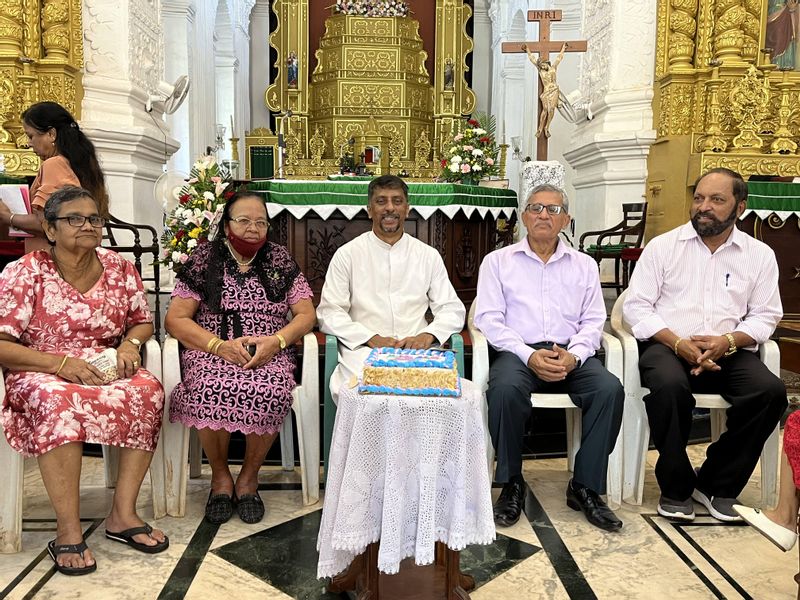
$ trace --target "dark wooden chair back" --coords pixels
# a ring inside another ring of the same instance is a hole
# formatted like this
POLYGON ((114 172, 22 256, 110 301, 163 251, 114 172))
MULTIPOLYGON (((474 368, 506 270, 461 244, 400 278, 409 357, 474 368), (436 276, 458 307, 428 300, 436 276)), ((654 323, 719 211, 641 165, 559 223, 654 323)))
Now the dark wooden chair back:
POLYGON ((106 223, 102 246, 122 254, 133 254, 133 263, 143 281, 145 288, 149 288, 154 294, 154 335, 157 341, 161 342, 160 276, 159 251, 159 240, 157 231, 149 225, 127 223, 112 216, 106 223), (152 275, 146 275, 143 271, 143 256, 153 268, 152 275))
POLYGON ((588 231, 582 234, 579 243, 579 250, 589 253, 598 260, 608 256, 603 256, 602 246, 621 246, 637 248, 641 247, 645 231, 647 202, 622 204, 623 212, 623 219, 614 226, 604 230, 588 231), (586 244, 587 238, 597 237, 591 251, 586 244))

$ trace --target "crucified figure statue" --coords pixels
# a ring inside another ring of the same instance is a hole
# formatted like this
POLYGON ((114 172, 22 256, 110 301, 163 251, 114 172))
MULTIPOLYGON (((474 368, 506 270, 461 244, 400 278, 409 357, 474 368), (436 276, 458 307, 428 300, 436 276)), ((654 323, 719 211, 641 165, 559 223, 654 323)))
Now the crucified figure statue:
POLYGON ((550 125, 559 102, 559 90, 556 79, 557 75, 557 69, 569 44, 564 43, 559 53, 552 64, 549 60, 541 60, 536 53, 529 51, 526 43, 521 46, 528 55, 530 61, 537 68, 542 85, 542 90, 540 95, 541 109, 538 128, 536 134, 537 139, 543 135, 550 138, 550 125))

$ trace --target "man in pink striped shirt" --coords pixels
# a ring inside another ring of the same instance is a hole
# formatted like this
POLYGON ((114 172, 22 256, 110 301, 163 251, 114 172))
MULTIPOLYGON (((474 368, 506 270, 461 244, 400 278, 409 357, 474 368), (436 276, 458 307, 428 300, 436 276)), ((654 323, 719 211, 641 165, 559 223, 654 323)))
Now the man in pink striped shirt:
POLYGON ((754 351, 771 336, 783 314, 778 289, 778 270, 774 253, 768 246, 736 228, 735 223, 746 207, 747 184, 737 172, 717 167, 697 179, 689 222, 650 241, 638 261, 623 308, 624 317, 640 344, 639 368, 643 385, 651 391, 644 399, 653 441, 659 453, 655 474, 662 492, 657 511, 668 519, 694 520, 693 499, 706 507, 713 517, 726 522, 742 520, 733 509, 736 498, 746 484, 767 439, 785 409, 788 400, 783 382, 766 368, 754 351), (732 405, 727 411, 727 428, 718 441, 708 447, 704 463, 695 473, 686 451, 695 401, 692 393, 718 393, 732 405))
POLYGON ((522 219, 528 231, 526 239, 487 255, 480 268, 474 321, 496 352, 491 365, 487 395, 490 431, 497 458, 495 481, 505 484, 494 509, 495 524, 508 527, 519 519, 526 488, 521 472, 523 440, 527 421, 532 411, 530 396, 533 392, 568 393, 575 404, 582 409, 582 441, 575 460, 574 476, 567 486, 567 505, 576 510, 582 510, 590 523, 604 530, 614 531, 622 528, 622 523, 599 496, 606 492, 608 457, 614 447, 621 424, 624 392, 618 379, 606 370, 594 355, 599 347, 606 315, 596 262, 592 258, 569 247, 558 235, 570 222, 567 197, 563 190, 549 185, 539 185, 531 191, 522 219))

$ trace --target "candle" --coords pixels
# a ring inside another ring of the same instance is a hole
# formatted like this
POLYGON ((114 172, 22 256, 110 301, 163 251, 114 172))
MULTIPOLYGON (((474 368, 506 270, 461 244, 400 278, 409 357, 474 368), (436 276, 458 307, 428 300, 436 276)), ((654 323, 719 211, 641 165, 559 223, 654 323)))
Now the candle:
POLYGON ((231 126, 230 133, 231 131, 231 137, 235 137, 234 128, 234 124, 233 117, 231 114, 230 118, 231 126))

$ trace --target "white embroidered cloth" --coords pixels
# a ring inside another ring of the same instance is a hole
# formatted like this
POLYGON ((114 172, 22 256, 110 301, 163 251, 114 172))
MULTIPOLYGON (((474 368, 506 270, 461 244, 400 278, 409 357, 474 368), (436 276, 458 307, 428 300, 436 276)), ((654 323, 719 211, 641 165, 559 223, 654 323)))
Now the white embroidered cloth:
POLYGON ((485 446, 486 432, 481 409, 483 395, 472 382, 462 379, 462 397, 456 398, 408 397, 358 394, 355 388, 345 388, 340 392, 328 471, 323 512, 317 544, 319 555, 317 577, 331 577, 343 571, 369 544, 380 540, 378 567, 384 573, 397 573, 402 559, 413 556, 418 565, 432 564, 435 556, 435 542, 439 541, 456 551, 472 544, 491 544, 495 537, 485 446))

